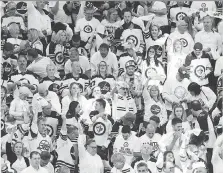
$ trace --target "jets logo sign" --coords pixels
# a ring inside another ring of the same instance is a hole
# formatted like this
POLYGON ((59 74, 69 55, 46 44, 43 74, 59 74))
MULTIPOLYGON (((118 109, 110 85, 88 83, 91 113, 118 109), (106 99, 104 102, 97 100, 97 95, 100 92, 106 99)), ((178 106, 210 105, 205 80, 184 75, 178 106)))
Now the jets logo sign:
POLYGON ((202 65, 200 65, 196 67, 194 71, 194 74, 198 77, 200 78, 201 77, 205 74, 205 67, 202 65))
POLYGON ((182 43, 183 47, 187 47, 188 45, 188 43, 186 39, 182 38, 180 40, 182 43))
POLYGON ((84 32, 89 33, 91 33, 93 30, 91 26, 90 25, 86 25, 84 28, 84 32))
POLYGON ((131 42, 136 46, 137 46, 139 41, 138 42, 138 38, 134 35, 131 35, 127 37, 126 42, 131 42))
POLYGON ((181 99, 185 97, 186 95, 186 89, 184 87, 180 86, 179 86, 177 87, 176 87, 174 91, 174 95, 179 99, 181 99))
POLYGON ((58 52, 57 54, 56 52, 55 58, 55 62, 58 64, 63 64, 65 60, 64 56, 63 56, 62 52, 58 52))
POLYGON ((95 123, 95 125, 93 126, 93 130, 95 134, 100 136, 104 134, 106 130, 106 129, 105 125, 101 122, 99 122, 95 123))
POLYGON ((148 68, 145 72, 145 74, 146 78, 157 75, 157 70, 154 68, 148 68))
POLYGON ((48 141, 47 140, 43 140, 39 143, 39 147, 37 149, 41 150, 42 151, 49 151, 50 147, 50 145, 48 141))
POLYGON ((182 12, 178 12, 180 13, 177 13, 176 17, 177 21, 182 20, 183 20, 186 15, 187 17, 186 13, 182 12))
POLYGON ((98 84, 98 85, 101 89, 102 94, 105 94, 110 91, 111 88, 109 83, 105 81, 103 81, 98 84))
POLYGON ((157 105, 152 105, 150 109, 151 112, 155 115, 159 114, 161 112, 161 108, 157 105))
POLYGON ((1 119, 1 130, 4 130, 5 129, 5 125, 4 120, 1 119))
POLYGON ((51 138, 54 133, 53 127, 47 124, 46 127, 47 133, 51 138))

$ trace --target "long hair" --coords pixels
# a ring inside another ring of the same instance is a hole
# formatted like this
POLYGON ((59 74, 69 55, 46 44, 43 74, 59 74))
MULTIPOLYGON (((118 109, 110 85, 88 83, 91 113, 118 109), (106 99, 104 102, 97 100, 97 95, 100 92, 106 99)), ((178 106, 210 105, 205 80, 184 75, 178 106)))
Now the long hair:
MULTIPOLYGON (((149 32, 150 30, 150 34, 152 29, 153 27, 157 27, 158 31, 158 39, 163 36, 162 35, 161 33, 160 35, 160 30, 161 32, 160 27, 160 26, 156 24, 152 23, 149 27, 149 32)), ((155 39, 151 36, 153 35, 151 34, 150 35, 151 39, 152 38, 153 41, 155 39)))
POLYGON ((149 51, 152 49, 154 49, 155 53, 154 57, 155 65, 158 66, 159 64, 160 63, 161 64, 158 60, 157 57, 156 48, 155 50, 154 46, 150 46, 147 51, 147 56, 146 60, 147 66, 150 66, 150 58, 152 57, 149 57, 149 51))
POLYGON ((68 42, 70 40, 70 36, 69 36, 68 32, 67 32, 64 30, 60 30, 56 33, 57 32, 53 32, 52 36, 51 41, 57 44, 60 44, 61 42, 61 37, 64 32, 66 36, 66 40, 63 42, 68 42))
POLYGON ((192 21, 190 17, 186 16, 182 19, 188 24, 188 32, 192 37, 193 38, 194 38, 193 27, 192 29, 193 24, 192 26, 192 21))
POLYGON ((159 102, 163 104, 163 101, 161 97, 159 87, 156 85, 152 85, 151 87, 150 85, 149 91, 150 97, 153 99, 151 96, 151 90, 153 87, 158 91, 158 95, 157 98, 159 101, 159 102))
POLYGON ((100 64, 103 63, 106 65, 106 76, 107 74, 108 69, 107 71, 108 68, 107 63, 105 61, 101 61, 97 66, 98 66, 97 71, 97 75, 100 75, 100 64))
POLYGON ((67 119, 75 117, 77 120, 79 117, 79 116, 76 111, 76 109, 79 104, 80 103, 76 101, 72 101, 69 106, 69 108, 66 115, 66 118, 69 118, 67 119))
POLYGON ((22 157, 25 152, 24 145, 24 143, 20 141, 17 141, 13 144, 12 151, 15 152, 15 146, 18 144, 22 144, 22 151, 21 155, 22 157))
POLYGON ((107 21, 111 22, 110 21, 110 17, 112 13, 117 12, 118 12, 117 9, 113 8, 110 8, 108 11, 108 13, 106 17, 107 21))
POLYGON ((80 85, 78 83, 74 82, 73 82, 70 84, 69 91, 68 95, 71 100, 73 100, 73 96, 72 95, 71 90, 74 85, 77 85, 79 89, 79 91, 77 95, 77 99, 78 98, 81 96, 80 91, 80 85))
POLYGON ((172 118, 176 118, 175 114, 175 110, 178 108, 181 108, 183 113, 182 112, 181 119, 183 122, 187 121, 186 117, 186 113, 184 107, 180 104, 174 104, 173 107, 173 115, 174 117, 172 118))
MULTIPOLYGON (((166 162, 167 153, 168 154, 170 153, 174 156, 173 152, 172 151, 165 151, 163 154, 163 162, 166 162)), ((174 162, 173 162, 175 165, 175 158, 174 158, 174 162)))

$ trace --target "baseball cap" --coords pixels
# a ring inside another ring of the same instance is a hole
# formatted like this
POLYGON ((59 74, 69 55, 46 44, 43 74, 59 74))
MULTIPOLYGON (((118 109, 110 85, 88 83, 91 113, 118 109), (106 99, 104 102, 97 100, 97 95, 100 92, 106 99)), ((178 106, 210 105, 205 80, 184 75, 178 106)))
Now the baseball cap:
POLYGON ((194 50, 200 50, 200 52, 203 48, 203 46, 200 42, 196 42, 198 43, 195 43, 194 48, 194 50))
POLYGON ((66 25, 60 22, 57 22, 53 27, 53 29, 52 30, 57 33, 58 31, 62 30, 66 30, 66 25))
POLYGON ((40 158, 43 160, 49 160, 51 158, 51 154, 47 151, 42 151, 40 155, 40 158))
POLYGON ((199 100, 195 100, 191 102, 191 109, 195 110, 193 111, 198 111, 202 109, 202 106, 199 100))
POLYGON ((81 40, 80 35, 78 34, 74 34, 72 37, 72 41, 77 42, 81 40))
POLYGON ((127 112, 121 119, 123 123, 123 125, 129 125, 133 124, 133 123, 136 119, 136 115, 130 112, 127 112))
POLYGON ((134 60, 130 60, 126 62, 125 67, 126 68, 131 66, 135 67, 135 61, 134 60))

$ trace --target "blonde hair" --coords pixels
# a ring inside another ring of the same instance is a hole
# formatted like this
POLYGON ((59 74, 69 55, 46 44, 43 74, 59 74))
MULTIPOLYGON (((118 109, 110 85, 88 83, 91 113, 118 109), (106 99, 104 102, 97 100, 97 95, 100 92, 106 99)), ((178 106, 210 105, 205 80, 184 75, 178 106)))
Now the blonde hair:
POLYGON ((37 40, 37 38, 38 40, 41 35, 40 32, 36 29, 34 28, 32 28, 28 30, 29 35, 30 33, 31 40, 28 40, 32 42, 37 40))
MULTIPOLYGON (((72 82, 69 87, 69 91, 68 95, 71 100, 73 101, 73 97, 71 93, 72 87, 75 85, 77 85, 79 89, 81 88, 80 87, 78 83, 74 82, 72 82)), ((77 95, 77 97, 78 99, 81 95, 80 91, 79 91, 77 95)))
POLYGON ((173 52, 176 52, 175 47, 175 46, 177 42, 180 42, 181 46, 181 51, 182 53, 183 45, 183 44, 181 40, 180 39, 176 39, 175 41, 174 39, 173 46, 173 52))
POLYGON ((157 97, 160 102, 163 103, 160 93, 160 90, 158 86, 157 85, 153 85, 149 87, 149 93, 151 98, 153 99, 151 96, 151 89, 154 88, 158 91, 158 96, 157 97))
POLYGON ((70 37, 71 38, 68 33, 68 32, 65 31, 65 30, 61 30, 56 33, 54 31, 52 35, 51 41, 58 44, 61 43, 62 40, 61 37, 64 32, 66 36, 66 40, 63 42, 67 42, 70 41, 70 37))

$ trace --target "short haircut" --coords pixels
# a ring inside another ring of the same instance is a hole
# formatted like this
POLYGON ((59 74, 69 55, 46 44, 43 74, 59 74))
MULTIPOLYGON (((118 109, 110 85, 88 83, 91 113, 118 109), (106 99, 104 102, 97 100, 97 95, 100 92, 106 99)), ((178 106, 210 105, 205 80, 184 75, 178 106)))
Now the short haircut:
POLYGON ((141 162, 137 165, 137 169, 141 167, 146 167, 147 171, 148 170, 148 166, 147 163, 143 162, 141 162))
POLYGON ((188 91, 191 92, 191 91, 194 92, 196 96, 200 94, 201 92, 201 86, 198 84, 194 82, 191 82, 188 86, 188 91))
POLYGON ((179 123, 182 123, 182 120, 178 118, 173 118, 172 121, 172 126, 173 126, 179 123))
POLYGON ((130 126, 126 125, 124 125, 121 131, 123 133, 130 133, 131 131, 131 130, 130 126))
POLYGON ((125 13, 128 12, 131 14, 132 17, 132 13, 131 9, 127 8, 126 8, 122 10, 122 15, 124 16, 125 13))
POLYGON ((45 161, 50 159, 51 158, 51 154, 47 151, 42 151, 40 155, 40 157, 42 160, 46 160, 45 161))
POLYGON ((160 122, 160 118, 157 116, 154 115, 150 117, 150 120, 155 121, 158 125, 160 122))
POLYGON ((111 158, 111 162, 114 163, 120 162, 125 163, 126 160, 124 156, 122 156, 124 155, 120 153, 117 153, 113 154, 111 158))
POLYGON ((78 129, 76 126, 72 125, 67 125, 67 134, 70 134, 74 132, 74 131, 78 129))
POLYGON ((27 51, 27 55, 32 56, 30 57, 37 58, 38 57, 38 53, 36 49, 30 49, 27 51))
POLYGON ((40 116, 39 118, 38 116, 37 123, 38 124, 42 121, 46 121, 46 117, 40 116))
POLYGON ((41 154, 37 151, 33 151, 30 153, 30 157, 32 160, 33 155, 39 155, 41 154))
POLYGON ((100 49, 104 48, 108 50, 109 50, 109 45, 105 43, 102 43, 99 48, 100 49))
POLYGON ((100 98, 101 99, 97 99, 96 102, 97 102, 102 106, 103 106, 104 109, 106 106, 106 101, 104 99, 100 98))
POLYGON ((24 58, 27 62, 27 59, 26 54, 22 53, 19 53, 18 55, 17 62, 20 58, 24 58))

